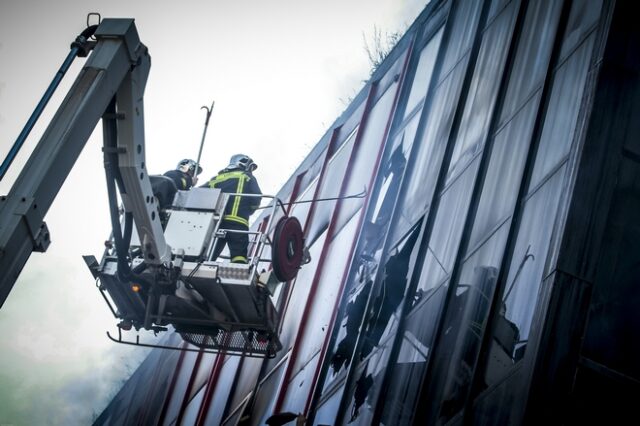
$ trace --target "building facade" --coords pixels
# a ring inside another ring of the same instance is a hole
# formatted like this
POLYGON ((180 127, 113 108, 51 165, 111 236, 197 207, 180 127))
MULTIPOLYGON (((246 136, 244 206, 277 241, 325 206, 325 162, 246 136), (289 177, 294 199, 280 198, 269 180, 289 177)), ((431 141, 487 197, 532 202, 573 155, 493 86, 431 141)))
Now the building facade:
MULTIPOLYGON (((291 205, 289 213, 301 221, 312 261, 272 296, 281 315, 280 337, 283 347, 273 359, 154 349, 98 419, 95 424, 237 425, 292 424, 326 425, 485 424, 569 424, 634 415, 632 402, 640 396, 640 316, 635 314, 640 298, 640 124, 640 36, 631 3, 611 0, 432 0, 343 114, 337 119, 277 195, 286 202, 310 201, 291 205), (365 190, 365 198, 343 198, 365 190)), ((174 333, 163 344, 190 348, 174 333)))

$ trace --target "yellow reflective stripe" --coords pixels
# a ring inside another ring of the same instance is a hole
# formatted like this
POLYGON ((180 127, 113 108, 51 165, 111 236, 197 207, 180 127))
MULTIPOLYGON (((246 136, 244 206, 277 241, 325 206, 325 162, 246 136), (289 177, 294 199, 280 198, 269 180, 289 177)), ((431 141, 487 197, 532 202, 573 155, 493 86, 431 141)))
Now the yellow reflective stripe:
POLYGON ((247 263, 247 258, 244 256, 236 256, 231 259, 232 264, 233 263, 241 263, 237 261, 241 261, 243 263, 247 263))
POLYGON ((187 187, 187 182, 185 178, 181 178, 182 185, 183 189, 186 189, 187 187))
POLYGON ((224 181, 235 178, 241 179, 242 178, 247 176, 242 172, 237 171, 235 172, 229 172, 220 174, 211 180, 209 182, 209 187, 214 188, 216 184, 217 184, 224 181))
POLYGON ((241 217, 232 215, 225 215, 224 217, 223 215, 223 220, 226 220, 236 222, 247 226, 249 225, 248 220, 245 219, 241 217))
MULTIPOLYGON (((240 204, 241 198, 240 196, 235 196, 234 203, 231 211, 231 215, 233 216, 237 216, 240 204)), ((243 193, 243 189, 245 180, 247 178, 244 174, 238 181, 238 185, 235 193, 239 193, 239 194, 243 193)))

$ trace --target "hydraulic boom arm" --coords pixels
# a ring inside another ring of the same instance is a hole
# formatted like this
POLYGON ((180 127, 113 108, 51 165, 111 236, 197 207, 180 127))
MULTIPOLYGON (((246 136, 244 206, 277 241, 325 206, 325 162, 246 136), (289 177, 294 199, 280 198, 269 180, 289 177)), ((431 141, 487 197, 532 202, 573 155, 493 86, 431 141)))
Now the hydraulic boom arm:
POLYGON ((141 241, 145 261, 152 265, 162 265, 171 261, 171 250, 165 241, 145 164, 145 150, 143 120, 143 94, 150 67, 150 59, 146 46, 140 42, 133 19, 104 19, 95 31, 96 46, 7 196, 0 197, 0 308, 6 299, 32 251, 46 252, 50 239, 44 217, 99 120, 103 118, 105 141, 105 156, 110 155, 117 159, 117 180, 125 210, 132 215, 141 241))

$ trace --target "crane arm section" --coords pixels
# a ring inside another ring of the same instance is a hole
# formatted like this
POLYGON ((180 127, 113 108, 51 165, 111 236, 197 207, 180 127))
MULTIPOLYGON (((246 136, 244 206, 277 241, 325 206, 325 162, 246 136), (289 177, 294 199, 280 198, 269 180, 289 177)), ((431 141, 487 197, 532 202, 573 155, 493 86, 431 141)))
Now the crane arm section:
POLYGON ((146 46, 140 42, 133 19, 104 19, 95 32, 97 44, 18 177, 7 196, 0 197, 0 308, 6 299, 32 251, 45 252, 50 242, 49 232, 43 219, 95 127, 115 97, 118 165, 122 179, 121 197, 126 211, 132 213, 142 243, 145 260, 151 264, 159 265, 171 261, 171 251, 164 238, 157 211, 145 166, 145 159, 142 97, 150 66, 150 59, 146 46))

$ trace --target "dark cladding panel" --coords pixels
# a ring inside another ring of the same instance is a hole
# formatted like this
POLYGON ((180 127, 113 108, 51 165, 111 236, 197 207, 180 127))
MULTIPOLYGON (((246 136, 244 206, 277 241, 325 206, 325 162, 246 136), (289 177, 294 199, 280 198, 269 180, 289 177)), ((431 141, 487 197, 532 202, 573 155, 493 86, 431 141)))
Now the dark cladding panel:
POLYGON ((537 95, 529 101, 519 113, 496 134, 490 160, 468 247, 472 250, 504 221, 513 214, 529 149, 533 129, 541 97, 537 95))
POLYGON ((556 72, 550 97, 549 104, 539 145, 538 152, 531 182, 531 187, 535 187, 540 181, 560 163, 567 159, 574 137, 583 94, 595 37, 591 36, 581 46, 556 72))
POLYGON ((519 2, 514 1, 498 16, 491 26, 486 29, 482 41, 472 80, 468 90, 465 106, 447 175, 448 182, 461 173, 483 148, 492 118, 502 74, 513 30, 519 2))

